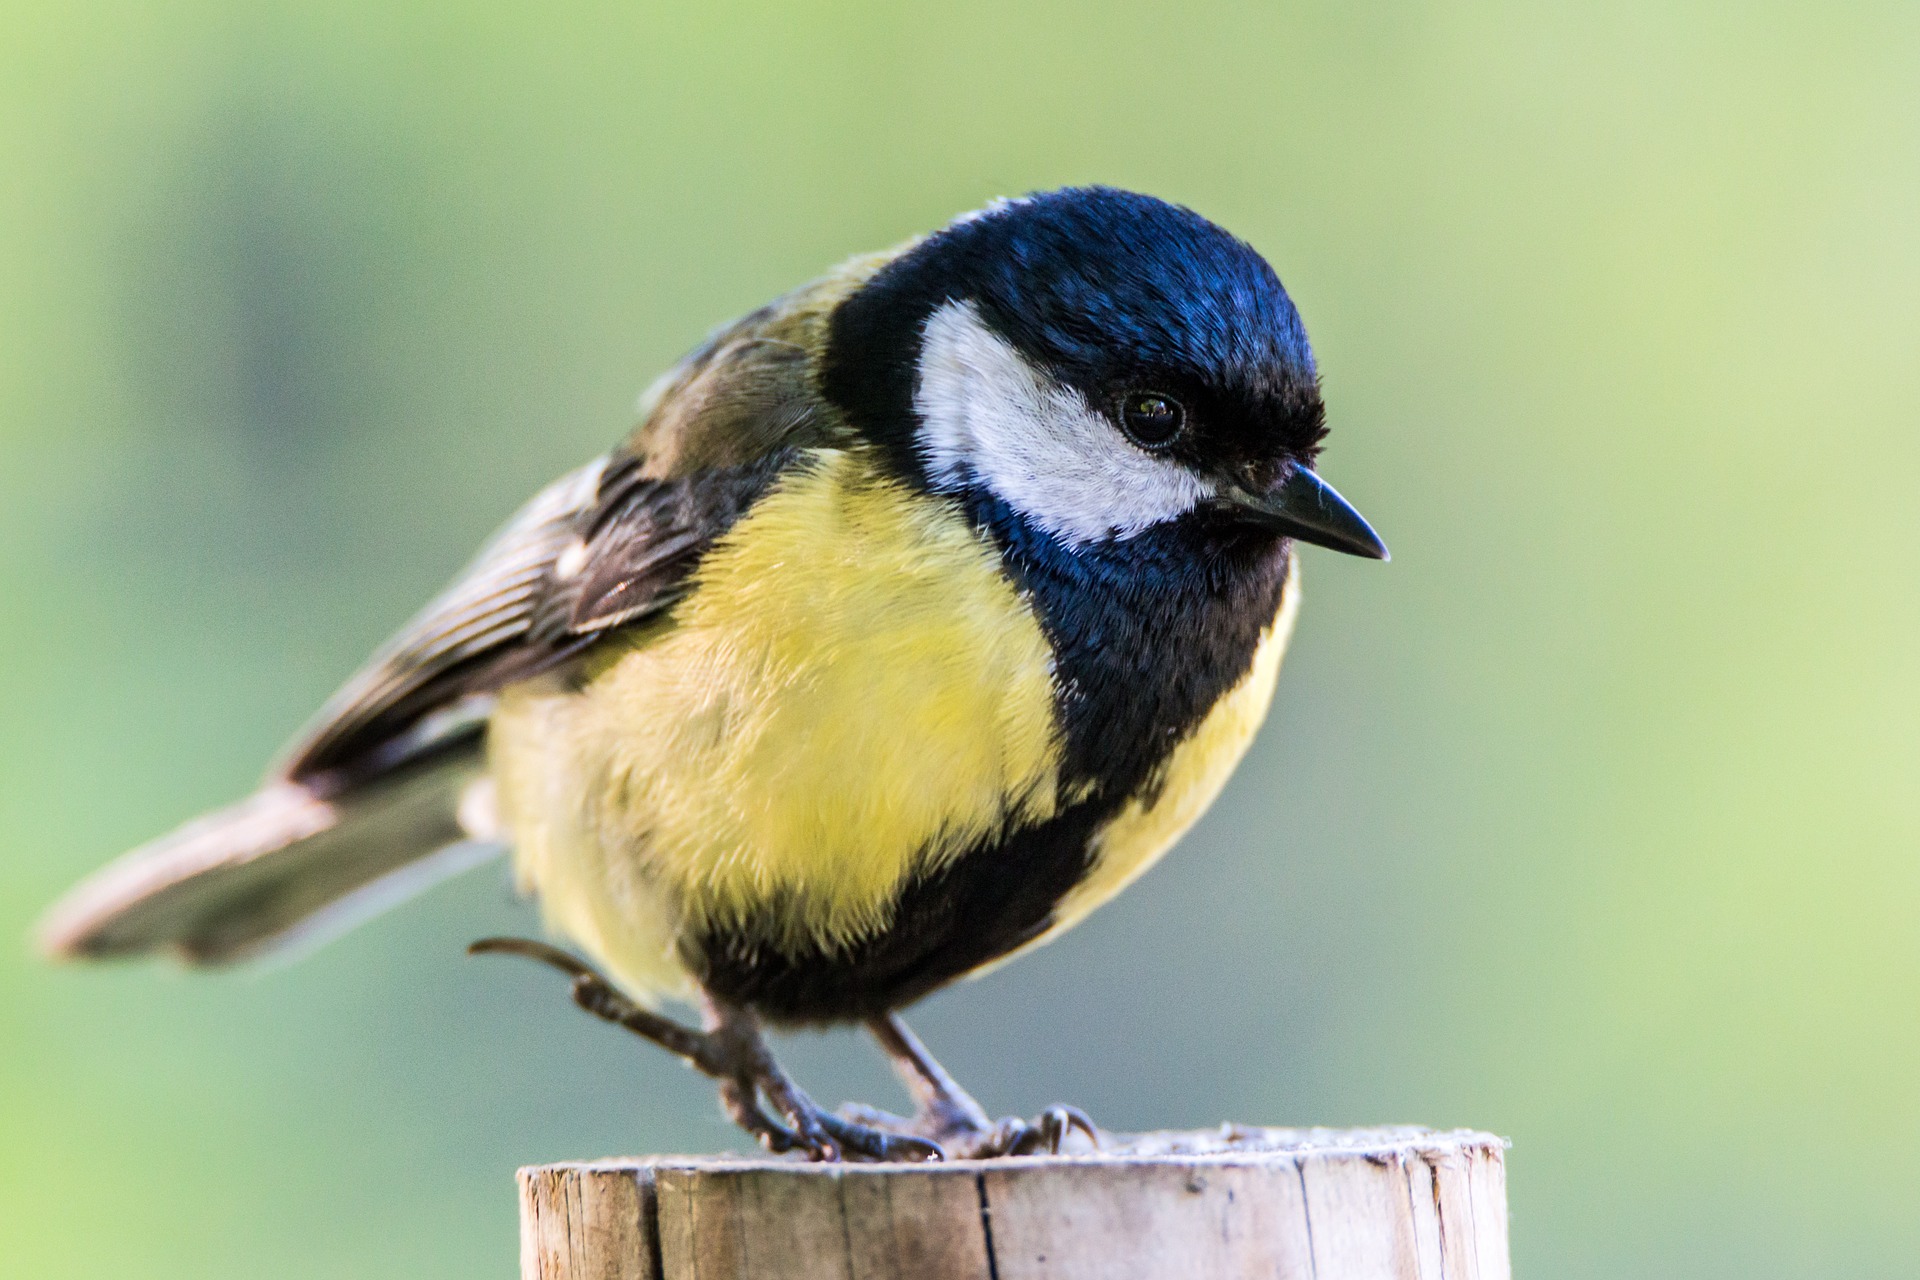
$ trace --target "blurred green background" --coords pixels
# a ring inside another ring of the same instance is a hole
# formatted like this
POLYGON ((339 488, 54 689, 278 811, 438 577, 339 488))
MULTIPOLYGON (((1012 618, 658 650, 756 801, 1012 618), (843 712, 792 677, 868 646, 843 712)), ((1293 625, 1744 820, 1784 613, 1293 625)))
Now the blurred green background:
MULTIPOLYGON (((1317 340, 1334 430, 1324 469, 1379 525, 1397 554, 1387 569, 1308 552, 1308 605, 1270 726, 1218 808, 1163 867, 1065 941, 922 1008, 920 1031, 997 1112, 1074 1100, 1109 1126, 1416 1121, 1510 1134, 1514 1255, 1524 1277, 1912 1276, 1920 1260, 1920 604, 1920 318, 1920 6, 1848 5, 819 5, 24 3, 0 11, 0 1271, 32 1276, 502 1276, 515 1273, 512 1167, 543 1159, 734 1144, 701 1080, 569 1009, 550 974, 460 957, 467 939, 532 919, 490 868, 293 966, 206 979, 154 968, 50 971, 19 942, 46 901, 110 855, 244 789, 304 716, 525 494, 618 437, 637 389, 707 329, 853 252, 887 244, 1002 192, 1102 180, 1185 201, 1249 238, 1277 264, 1317 340)), ((876 1056, 848 1035, 794 1040, 800 1075, 824 1098, 894 1096, 876 1056)))

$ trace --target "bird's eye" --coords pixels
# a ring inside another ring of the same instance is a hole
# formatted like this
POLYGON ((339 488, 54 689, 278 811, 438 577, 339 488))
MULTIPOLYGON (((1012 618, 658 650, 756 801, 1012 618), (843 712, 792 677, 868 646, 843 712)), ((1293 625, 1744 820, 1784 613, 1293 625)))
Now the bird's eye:
POLYGON ((1161 393, 1149 391, 1134 391, 1126 394, 1121 400, 1121 419, 1127 434, 1140 446, 1150 449, 1162 448, 1172 443, 1179 435, 1185 425, 1185 411, 1179 402, 1161 393))

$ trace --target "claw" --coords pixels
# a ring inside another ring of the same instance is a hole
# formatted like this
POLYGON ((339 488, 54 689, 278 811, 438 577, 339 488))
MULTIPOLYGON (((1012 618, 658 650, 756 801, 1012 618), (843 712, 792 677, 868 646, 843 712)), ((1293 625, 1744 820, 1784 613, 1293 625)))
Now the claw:
POLYGON ((789 1126, 794 1136, 795 1146, 806 1153, 810 1160, 830 1162, 838 1158, 838 1149, 817 1126, 807 1124, 803 1116, 798 1122, 789 1117, 789 1126))
POLYGON ((1071 1106, 1056 1105, 1031 1122, 1012 1117, 1003 1119, 974 1145, 968 1154, 975 1158, 1043 1154, 1058 1155, 1062 1152, 1067 1136, 1076 1128, 1085 1134, 1097 1150, 1100 1144, 1098 1129, 1084 1112, 1071 1106))
POLYGON ((972 1153, 975 1158, 993 1158, 1002 1156, 1028 1153, 1022 1148, 1033 1131, 1032 1126, 1017 1117, 1006 1117, 999 1121, 979 1142, 972 1153))
POLYGON ((1041 1120, 1041 1128, 1051 1134, 1050 1145, 1051 1153, 1058 1154, 1062 1145, 1072 1130, 1079 1129, 1097 1150, 1101 1141, 1099 1131, 1088 1115, 1078 1108, 1062 1104, 1056 1104, 1045 1112, 1041 1120))
POLYGON ((772 1154, 782 1154, 793 1150, 800 1144, 793 1132, 768 1116, 759 1104, 755 1087, 751 1080, 737 1078, 721 1081, 719 1090, 723 1108, 730 1119, 755 1137, 762 1147, 772 1154))

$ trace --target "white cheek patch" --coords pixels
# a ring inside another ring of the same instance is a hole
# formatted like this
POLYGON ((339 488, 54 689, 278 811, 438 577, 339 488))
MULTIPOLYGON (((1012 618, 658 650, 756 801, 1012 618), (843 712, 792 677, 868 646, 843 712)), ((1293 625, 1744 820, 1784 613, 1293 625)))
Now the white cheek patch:
POLYGON ((1124 538, 1189 511, 1211 492, 1199 478, 1171 461, 1142 452, 1075 390, 1058 384, 1027 362, 1012 345, 989 329, 971 302, 952 302, 935 311, 926 326, 915 391, 915 406, 921 421, 918 445, 934 485, 948 491, 979 482, 1030 520, 1072 546, 1111 537, 1124 538))

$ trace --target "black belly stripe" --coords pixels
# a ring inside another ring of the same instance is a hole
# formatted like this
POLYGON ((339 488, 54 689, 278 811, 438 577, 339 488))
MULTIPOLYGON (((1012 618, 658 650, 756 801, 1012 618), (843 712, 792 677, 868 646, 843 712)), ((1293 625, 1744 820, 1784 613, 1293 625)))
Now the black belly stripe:
POLYGON ((859 1018, 901 1007, 1036 938, 1051 925, 1056 905, 1087 871, 1089 838, 1133 796, 1151 787, 1170 750, 1244 677, 1285 588, 1288 544, 1191 517, 1113 545, 1072 553, 991 497, 975 497, 969 514, 999 545, 1010 576, 1033 603, 1054 652, 1064 747, 1061 792, 1078 798, 1051 819, 974 846, 939 871, 904 886, 889 929, 840 951, 783 952, 749 925, 688 938, 681 949, 691 969, 715 995, 755 1008, 778 1023, 817 1023, 859 1018))
POLYGON ((973 514, 999 544, 1008 573, 1034 604, 1053 652, 1066 745, 1063 779, 1129 797, 1142 787, 1176 744, 1246 675, 1265 629, 1277 613, 1287 574, 1290 544, 1237 523, 1195 515, 1148 530, 1128 540, 1071 552, 993 499, 978 499, 973 514))
POLYGON ((1084 873, 1088 838, 1105 815, 1104 807, 1087 804, 963 854, 939 872, 911 883, 901 893, 890 928, 838 952, 784 953, 746 930, 716 931, 686 948, 683 957, 708 991, 754 1008, 778 1023, 811 1024, 858 1019, 905 1006, 962 975, 1032 940, 1046 929, 1054 906, 1084 873))

